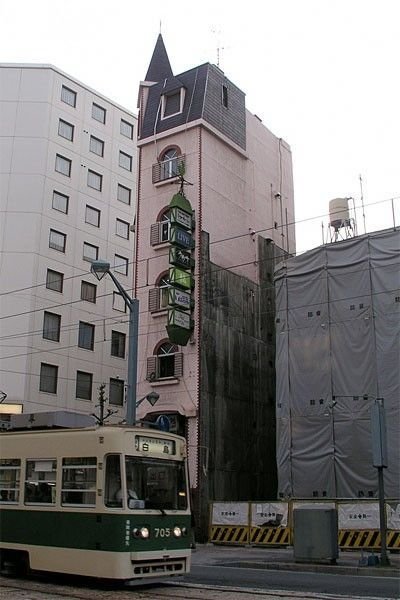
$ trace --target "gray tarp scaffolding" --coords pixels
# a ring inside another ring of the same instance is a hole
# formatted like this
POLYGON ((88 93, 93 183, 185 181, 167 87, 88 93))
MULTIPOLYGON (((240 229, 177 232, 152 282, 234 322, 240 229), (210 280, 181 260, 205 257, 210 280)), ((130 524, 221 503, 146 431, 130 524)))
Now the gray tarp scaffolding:
POLYGON ((276 398, 278 490, 281 497, 321 497, 340 498, 377 496, 377 470, 373 467, 370 427, 370 410, 375 398, 383 398, 386 416, 389 465, 384 474, 386 497, 399 497, 400 436, 400 228, 372 233, 319 247, 278 265, 275 274, 276 295, 277 379, 277 394, 276 398))

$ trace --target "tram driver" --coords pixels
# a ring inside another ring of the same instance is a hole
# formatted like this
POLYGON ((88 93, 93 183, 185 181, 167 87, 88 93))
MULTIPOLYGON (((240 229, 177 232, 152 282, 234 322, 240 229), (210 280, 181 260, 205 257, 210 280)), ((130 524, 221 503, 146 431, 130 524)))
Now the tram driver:
MULTIPOLYGON (((138 498, 137 493, 132 489, 128 488, 127 493, 127 497, 128 503, 130 499, 132 499, 137 500, 138 498)), ((115 498, 118 502, 122 502, 123 496, 122 488, 121 488, 115 493, 115 498)))

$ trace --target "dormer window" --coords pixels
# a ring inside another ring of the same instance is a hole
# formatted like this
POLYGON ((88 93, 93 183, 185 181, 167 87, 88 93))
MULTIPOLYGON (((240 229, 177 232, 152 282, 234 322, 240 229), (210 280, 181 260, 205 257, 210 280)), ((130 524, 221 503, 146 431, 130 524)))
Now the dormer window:
POLYGON ((182 113, 183 109, 184 102, 185 96, 185 90, 183 87, 179 89, 166 94, 162 95, 161 100, 161 119, 169 118, 170 117, 182 113))
POLYGON ((223 85, 222 88, 222 103, 225 108, 228 108, 228 89, 226 85, 223 85))

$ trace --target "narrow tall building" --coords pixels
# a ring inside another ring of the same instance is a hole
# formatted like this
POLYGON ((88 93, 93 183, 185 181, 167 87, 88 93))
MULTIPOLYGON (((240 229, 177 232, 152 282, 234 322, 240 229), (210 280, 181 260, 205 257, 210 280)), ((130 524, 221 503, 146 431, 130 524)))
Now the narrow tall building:
POLYGON ((208 501, 213 500, 245 500, 276 497, 275 434, 275 339, 273 274, 275 263, 295 250, 293 187, 291 152, 287 142, 273 135, 245 105, 245 95, 217 66, 206 63, 178 75, 173 73, 163 40, 160 34, 139 93, 137 243, 136 252, 135 289, 140 302, 138 398, 155 390, 161 397, 153 407, 143 401, 138 414, 146 420, 155 420, 158 415, 168 414, 174 430, 188 438, 190 474, 197 525, 202 533, 206 532, 208 501), (182 340, 170 332, 184 329, 182 340))
POLYGON ((86 413, 95 412, 100 384, 106 383, 105 393, 113 410, 123 416, 127 321, 124 302, 113 290, 112 281, 99 283, 90 273, 90 262, 97 258, 108 259, 125 288, 132 289, 133 224, 135 208, 136 178, 136 138, 137 120, 134 115, 51 65, 1 64, 0 69, 0 322, 0 389, 6 396, 7 404, 18 406, 25 412, 65 409, 86 413))

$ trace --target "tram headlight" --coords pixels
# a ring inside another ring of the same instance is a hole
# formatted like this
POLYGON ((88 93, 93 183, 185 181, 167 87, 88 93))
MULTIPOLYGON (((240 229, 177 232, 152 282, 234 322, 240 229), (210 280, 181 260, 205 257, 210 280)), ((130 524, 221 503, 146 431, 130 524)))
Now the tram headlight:
POLYGON ((185 536, 189 535, 188 534, 188 529, 185 527, 183 527, 181 531, 182 531, 182 535, 185 536))
POLYGON ((142 527, 140 528, 134 528, 132 532, 133 536, 137 538, 139 538, 148 539, 150 535, 150 532, 148 528, 146 527, 142 527))
POLYGON ((178 538, 182 536, 182 530, 179 526, 175 526, 173 529, 173 532, 174 536, 178 538))

